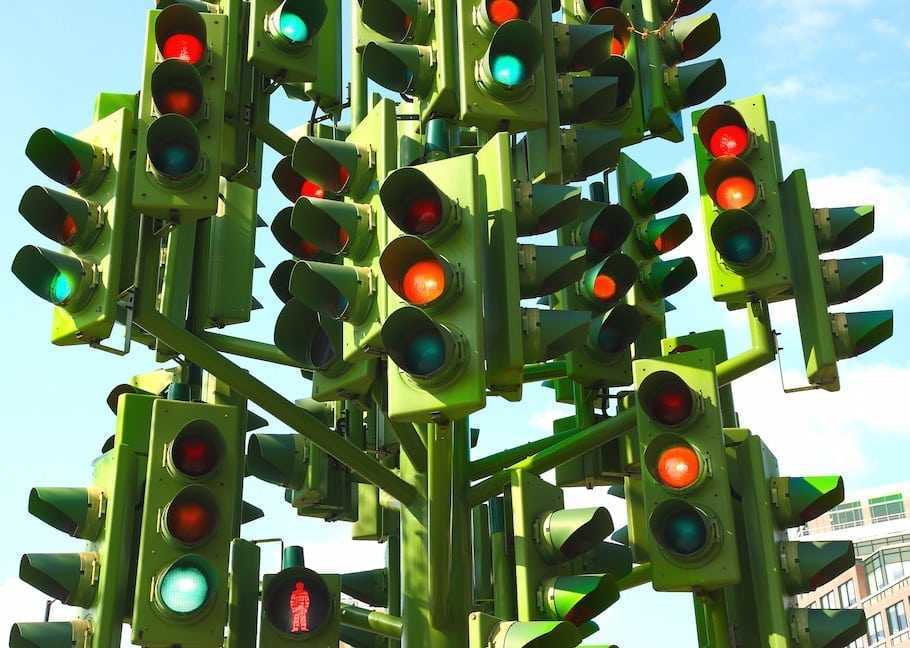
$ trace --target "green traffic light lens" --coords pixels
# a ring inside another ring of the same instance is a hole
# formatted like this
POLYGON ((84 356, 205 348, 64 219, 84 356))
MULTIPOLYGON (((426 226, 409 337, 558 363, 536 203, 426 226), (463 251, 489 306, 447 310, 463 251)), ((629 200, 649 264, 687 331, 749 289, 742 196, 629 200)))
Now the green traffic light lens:
POLYGON ((699 552, 706 545, 708 534, 704 519, 693 509, 681 509, 668 515, 664 521, 663 528, 663 541, 668 548, 675 553, 684 556, 690 556, 699 552))
POLYGON ((186 564, 178 564, 169 568, 161 580, 159 591, 162 604, 171 612, 182 615, 195 613, 203 608, 209 597, 210 586, 206 575, 198 566, 186 564))
POLYGON ((72 296, 74 289, 72 282, 69 277, 61 273, 57 273, 50 282, 49 290, 49 294, 52 301, 57 305, 61 305, 67 301, 72 296))
POLYGON ((740 230, 732 233, 722 245, 721 254, 726 258, 737 263, 747 263, 753 260, 757 256, 761 249, 761 237, 752 230, 740 230))
POLYGON ((309 38, 309 28, 305 20, 300 16, 292 12, 284 11, 279 18, 279 32, 291 42, 296 44, 306 42, 309 38))
POLYGON ((743 210, 730 210, 720 215, 711 226, 710 232, 713 245, 723 259, 728 263, 735 266, 750 266, 756 264, 764 250, 764 235, 756 220, 747 212, 743 210))
POLYGON ((406 353, 407 365, 404 369, 410 373, 421 375, 429 375, 443 367, 445 363, 445 343, 438 331, 426 331, 414 337, 409 345, 406 353))
POLYGON ((505 54, 494 57, 492 66, 493 78, 500 83, 508 87, 515 87, 523 83, 527 77, 526 66, 522 60, 515 56, 510 54, 505 54))

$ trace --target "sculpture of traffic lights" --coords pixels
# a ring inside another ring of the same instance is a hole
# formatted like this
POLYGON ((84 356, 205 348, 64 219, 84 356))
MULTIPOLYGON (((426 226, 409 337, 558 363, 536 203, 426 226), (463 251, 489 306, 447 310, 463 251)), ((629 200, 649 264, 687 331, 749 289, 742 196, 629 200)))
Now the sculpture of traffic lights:
POLYGON ((789 540, 787 529, 798 527, 824 514, 844 500, 844 484, 840 476, 779 477, 777 467, 777 460, 758 436, 750 435, 743 442, 732 447, 733 470, 739 475, 736 493, 742 505, 742 523, 746 537, 743 546, 748 552, 751 591, 740 592, 736 598, 749 608, 738 612, 754 618, 758 633, 757 639, 764 644, 786 648, 836 648, 846 646, 866 633, 866 619, 863 609, 810 609, 796 607, 795 595, 811 591, 825 584, 856 563, 852 541, 841 540, 814 542, 789 540))
POLYGON ((759 95, 718 105, 694 114, 696 157, 699 174, 708 254, 708 265, 714 299, 736 305, 758 298, 774 301, 789 298, 791 286, 791 270, 786 248, 785 218, 779 188, 781 168, 775 125, 769 121, 764 95, 759 95))
POLYGON ((60 252, 29 245, 20 249, 12 263, 12 272, 33 293, 54 305, 51 341, 57 345, 96 344, 108 338, 115 322, 122 318, 121 292, 133 282, 134 253, 138 235, 138 223, 130 209, 129 189, 132 176, 130 153, 133 148, 135 115, 128 109, 121 109, 101 119, 75 137, 45 128, 39 129, 29 138, 25 154, 46 176, 68 188, 71 194, 39 186, 30 186, 20 201, 19 212, 38 232, 64 247, 60 252))
POLYGON ((387 99, 378 102, 343 142, 327 138, 303 137, 296 144, 291 162, 292 169, 345 199, 340 201, 301 196, 296 201, 290 217, 290 227, 293 232, 335 258, 336 263, 302 260, 295 265, 290 277, 289 290, 293 297, 323 316, 344 322, 342 359, 351 362, 368 355, 376 356, 380 347, 381 316, 385 311, 378 286, 380 250, 386 245, 386 231, 376 178, 385 178, 397 165, 397 125, 395 103, 387 99))
POLYGON ((607 536, 613 531, 613 522, 606 508, 565 509, 562 489, 524 471, 512 471, 510 495, 513 518, 518 620, 523 621, 567 621, 577 627, 584 626, 619 599, 619 593, 613 576, 609 573, 581 573, 584 563, 579 559, 598 550, 607 536))
POLYGON ((547 80, 543 61, 545 45, 543 34, 544 21, 549 19, 550 6, 542 0, 468 0, 460 5, 458 13, 459 101, 458 121, 489 132, 518 132, 547 126, 547 80))
POLYGON ((668 209, 682 200, 689 190, 685 178, 681 173, 654 177, 628 156, 622 153, 617 171, 617 178, 620 194, 620 202, 633 217, 633 230, 623 247, 623 252, 638 265, 638 276, 626 299, 626 303, 635 307, 642 318, 641 330, 633 346, 632 353, 635 358, 654 357, 660 355, 660 341, 665 335, 665 310, 666 298, 680 291, 694 279, 697 271, 693 260, 689 257, 664 260, 659 256, 677 248, 692 234, 691 223, 685 214, 656 218, 655 214, 668 209))
POLYGON ((217 211, 223 142, 226 80, 227 16, 220 14, 198 12, 184 4, 172 4, 162 10, 150 10, 147 30, 143 81, 140 100, 133 206, 139 212, 169 221, 186 222, 214 215, 217 211))
POLYGON ((228 609, 228 569, 231 541, 240 535, 243 469, 243 445, 245 417, 240 407, 159 399, 153 404, 138 565, 131 626, 133 643, 144 646, 197 645, 221 645, 228 609))
POLYGON ((315 81, 320 73, 320 50, 325 47, 333 48, 337 45, 332 38, 324 38, 323 27, 327 22, 336 29, 341 29, 337 20, 329 20, 329 13, 341 11, 339 5, 325 0, 251 0, 249 14, 249 34, 247 60, 264 74, 278 83, 315 81))
POLYGON ((781 197, 785 212, 786 241, 788 246, 793 286, 807 375, 810 382, 832 392, 840 388, 836 361, 861 355, 888 339, 893 334, 893 314, 892 310, 828 313, 829 306, 849 301, 864 294, 883 281, 883 260, 881 256, 844 259, 819 259, 819 254, 842 249, 869 235, 874 230, 874 207, 867 206, 815 209, 810 205, 805 172, 797 169, 781 184, 781 197))
POLYGON ((456 75, 455 8, 444 0, 361 0, 361 22, 357 27, 357 48, 362 51, 364 75, 386 89, 417 101, 418 105, 417 113, 424 122, 432 116, 454 116, 457 110, 456 87, 456 75))
POLYGON ((740 574, 728 474, 724 450, 724 439, 713 351, 705 349, 675 354, 661 358, 634 361, 633 369, 636 398, 637 428, 641 459, 641 485, 642 509, 647 521, 645 537, 634 537, 633 543, 643 545, 652 565, 652 584, 656 591, 691 591, 695 589, 710 590, 739 582, 740 574))
POLYGON ((132 574, 135 564, 139 530, 136 512, 142 501, 141 485, 144 477, 147 458, 149 428, 154 397, 134 394, 120 396, 117 409, 117 430, 112 447, 93 463, 93 484, 87 488, 36 487, 30 491, 28 506, 29 513, 68 535, 88 541, 86 552, 70 554, 25 554, 20 563, 20 578, 47 595, 68 605, 85 608, 79 619, 64 622, 14 623, 10 633, 10 646, 17 648, 40 646, 74 646, 78 648, 107 648, 119 644, 123 620, 128 617, 133 593, 132 574))
POLYGON ((715 59, 695 63, 679 64, 701 57, 717 44, 721 37, 719 21, 716 14, 691 16, 708 2, 668 2, 664 0, 644 0, 641 4, 641 16, 643 27, 654 31, 649 37, 642 40, 642 46, 639 50, 639 70, 645 126, 651 133, 673 142, 682 142, 684 137, 681 111, 705 102, 718 93, 727 83, 723 60, 715 59))
POLYGON ((262 600, 259 635, 259 645, 280 648, 303 646, 307 648, 334 648, 339 645, 341 609, 341 576, 320 574, 304 566, 303 547, 289 546, 284 549, 281 572, 263 575, 262 588, 262 600))
POLYGON ((484 315, 488 342, 488 384, 491 391, 511 399, 520 399, 524 366, 558 357, 582 345, 588 334, 591 316, 587 309, 564 304, 557 296, 558 291, 578 280, 590 266, 617 249, 628 234, 631 220, 614 206, 582 198, 580 188, 532 182, 523 179, 522 162, 513 160, 507 134, 497 134, 476 154, 485 192, 486 212, 495 216, 488 221, 489 244, 484 298, 487 307, 484 315), (550 232, 561 227, 577 228, 576 238, 559 246, 546 246, 520 243, 517 238, 550 232), (559 299, 559 308, 542 309, 522 307, 521 300, 532 297, 559 299))
POLYGON ((543 648, 547 646, 557 646, 571 648, 580 644, 583 638, 576 626, 566 621, 505 621, 482 612, 472 612, 468 619, 468 636, 470 648, 543 648))
POLYGON ((380 253, 379 263, 388 310, 380 331, 383 347, 388 356, 388 416, 393 420, 429 421, 439 417, 455 420, 483 407, 485 402, 484 343, 482 272, 486 214, 478 195, 477 181, 478 167, 476 156, 465 155, 415 166, 398 168, 386 177, 378 193, 387 220, 388 242, 380 253))

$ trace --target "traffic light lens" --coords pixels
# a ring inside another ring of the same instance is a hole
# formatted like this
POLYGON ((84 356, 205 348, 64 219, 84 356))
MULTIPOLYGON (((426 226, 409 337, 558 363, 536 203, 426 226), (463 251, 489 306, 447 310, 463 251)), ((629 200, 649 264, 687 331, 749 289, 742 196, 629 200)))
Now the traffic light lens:
POLYGON ((166 521, 168 533, 179 542, 189 545, 197 544, 206 538, 213 532, 215 525, 215 516, 211 506, 191 495, 186 494, 174 500, 168 507, 166 521))
POLYGON ((419 261, 411 266, 404 274, 402 286, 405 298, 412 304, 419 306, 430 304, 443 295, 446 289, 446 280, 444 267, 437 259, 419 261))
POLYGON ((326 367, 333 362, 336 356, 335 350, 325 330, 320 327, 315 334, 310 345, 310 359, 314 367, 321 369, 326 367))
POLYGON ((615 353, 619 351, 623 348, 624 337, 622 332, 613 327, 603 326, 598 335, 598 344, 601 350, 607 353, 615 353))
POLYGON ((176 33, 168 37, 164 42, 162 49, 162 54, 165 59, 170 59, 175 58, 194 65, 199 63, 202 59, 205 51, 205 47, 201 40, 192 34, 176 33))
POLYGON ((73 292, 73 287, 72 283, 68 277, 62 273, 58 272, 51 281, 50 286, 50 296, 53 302, 58 305, 62 304, 70 298, 73 292))
POLYGON ((192 565, 173 565, 161 579, 160 590, 161 602, 172 612, 180 614, 191 614, 201 609, 209 598, 209 585, 207 577, 200 568, 192 565))
POLYGON ((406 371, 419 375, 429 375, 443 367, 445 360, 445 344, 441 335, 436 331, 424 331, 413 338, 408 348, 406 358, 408 365, 406 371))
POLYGON ((684 556, 688 556, 696 553, 704 547, 707 540, 707 529, 701 516, 694 509, 681 509, 668 514, 664 522, 663 535, 664 541, 669 548, 676 553, 684 556))
POLYGON ((180 89, 175 89, 167 92, 164 96, 161 102, 161 109, 166 113, 176 113, 187 117, 191 117, 196 114, 200 106, 200 100, 197 94, 188 90, 180 89))
POLYGON ((338 245, 340 250, 344 250, 347 246, 350 240, 350 237, 347 231, 343 228, 339 227, 338 234, 338 245))
POLYGON ((76 237, 78 233, 78 227, 76 222, 72 215, 67 214, 62 222, 59 237, 59 242, 66 246, 70 245, 76 237))
POLYGON ((409 233, 419 235, 425 235, 433 231, 442 222, 442 206, 438 199, 434 198, 421 198, 412 202, 408 209, 405 220, 405 225, 409 233))
POLYGON ((283 571, 274 577, 265 588, 262 594, 263 613, 267 622, 282 632, 295 635, 297 640, 306 643, 306 635, 319 632, 331 617, 333 612, 332 596, 324 580, 316 573, 306 569, 294 567, 283 571))
POLYGON ((686 391, 671 389, 663 392, 658 395, 654 403, 655 407, 654 411, 655 417, 663 423, 670 425, 675 425, 687 419, 691 411, 692 404, 690 395, 687 389, 686 391))
POLYGON ((600 274, 595 278, 593 292, 595 298, 604 301, 608 301, 614 299, 617 293, 617 283, 611 276, 604 274, 600 274))
POLYGON ((613 38, 611 42, 611 54, 618 56, 623 56, 625 52, 625 47, 622 41, 617 38, 613 38))
POLYGON ((519 5, 513 0, 492 0, 487 3, 487 9, 490 19, 494 25, 499 26, 509 21, 521 18, 521 11, 519 5))
POLYGON ((757 257, 761 251, 762 247, 762 242, 761 233, 755 228, 750 227, 733 231, 728 236, 721 244, 721 253, 724 258, 735 263, 743 264, 748 263, 757 257))
POLYGON ((754 181, 750 178, 739 176, 734 176, 725 179, 718 184, 715 197, 715 201, 720 208, 725 209, 736 209, 743 208, 749 205, 754 201, 756 194, 756 186, 754 181))
POLYGON ((301 239, 298 246, 298 250, 301 258, 310 259, 316 258, 320 252, 320 248, 316 245, 306 240, 301 239))
POLYGON ((178 177, 188 174, 195 166, 197 161, 197 154, 194 148, 182 142, 168 142, 150 154, 154 166, 167 176, 178 177))
POLYGON ((309 38, 309 27, 302 17, 292 12, 286 11, 281 14, 279 21, 279 28, 281 33, 290 41, 295 44, 306 42, 309 38))
POLYGON ((183 474, 192 477, 201 477, 213 471, 219 460, 219 453, 213 438, 201 430, 191 428, 180 433, 172 446, 171 456, 174 467, 183 474))
POLYGON ((643 380, 638 390, 641 405, 649 417, 662 424, 670 426, 676 426, 689 419, 694 411, 694 401, 692 393, 687 384, 677 375, 668 371, 661 371, 650 375, 643 380))
POLYGON ((325 198, 325 192, 324 188, 309 180, 304 179, 300 187, 299 194, 302 197, 312 197, 321 199, 325 198))
POLYGON ((517 57, 510 54, 502 54, 494 57, 492 68, 493 76, 496 81, 508 87, 514 87, 519 85, 525 81, 526 77, 526 65, 517 57))
POLYGON ((709 144, 709 150, 713 156, 718 157, 727 155, 732 156, 739 156, 748 148, 749 138, 747 130, 741 126, 733 124, 719 127, 711 136, 709 144))
POLYGON ((691 448, 687 446, 676 446, 665 449, 659 456, 657 463, 657 471, 659 480, 666 486, 678 489, 686 488, 697 482, 700 472, 700 463, 697 453, 691 448))

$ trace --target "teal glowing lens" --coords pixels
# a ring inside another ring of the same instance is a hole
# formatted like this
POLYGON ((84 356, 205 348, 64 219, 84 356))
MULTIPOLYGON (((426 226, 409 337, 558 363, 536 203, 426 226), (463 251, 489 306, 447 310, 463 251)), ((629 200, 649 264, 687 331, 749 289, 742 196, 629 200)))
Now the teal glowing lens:
POLYGON ((492 71, 494 79, 498 82, 509 87, 514 87, 524 82, 526 78, 526 65, 517 57, 510 54, 503 54, 495 57, 492 66, 492 71))
POLYGON ((172 177, 179 177, 187 174, 195 167, 197 159, 194 149, 188 145, 180 142, 171 142, 162 147, 152 158, 152 163, 163 173, 172 177))
POLYGON ((209 596, 209 583, 204 573, 197 567, 189 565, 176 565, 171 567, 161 580, 160 591, 161 602, 171 611, 180 614, 188 614, 196 612, 204 606, 209 596))
POLYGON ((74 287, 70 279, 65 275, 58 272, 52 279, 50 283, 49 289, 51 300, 56 304, 61 304, 67 301, 72 295, 74 287))
POLYGON ((406 356, 407 364, 406 371, 418 375, 429 375, 442 367, 445 360, 445 346, 442 336, 434 331, 428 331, 419 334, 413 338, 408 348, 406 356))
POLYGON ((703 548, 707 540, 707 529, 700 515, 695 510, 682 510, 669 515, 664 524, 664 539, 671 550, 678 554, 685 555, 692 555, 703 548))
POLYGON ((287 11, 282 13, 279 19, 279 30, 283 36, 293 43, 305 43, 309 38, 309 29, 307 24, 302 17, 297 14, 287 11))

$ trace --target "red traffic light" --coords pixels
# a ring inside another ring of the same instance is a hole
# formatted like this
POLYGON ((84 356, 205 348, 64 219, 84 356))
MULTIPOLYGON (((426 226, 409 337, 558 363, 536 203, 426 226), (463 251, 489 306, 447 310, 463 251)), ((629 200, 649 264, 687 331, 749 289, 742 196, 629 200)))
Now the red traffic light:
POLYGON ((435 259, 425 259, 416 262, 408 268, 403 277, 402 288, 405 297, 412 305, 423 306, 438 300, 446 291, 446 274, 443 264, 435 259))
POLYGON ((713 156, 718 157, 725 155, 739 156, 748 148, 749 140, 748 131, 740 125, 732 124, 720 127, 711 135, 709 145, 709 150, 713 156))
POLYGON ((688 488, 698 480, 701 470, 700 461, 697 453, 690 447, 686 445, 678 445, 666 448, 659 455, 657 461, 657 475, 659 480, 663 485, 676 489, 688 488))
POLYGON ((509 21, 522 18, 521 12, 521 8, 515 0, 488 0, 487 5, 487 11, 492 23, 497 26, 501 25, 509 21))
POLYGON ((155 38, 161 56, 165 59, 175 59, 196 66, 204 60, 206 52, 206 26, 201 14, 186 5, 172 4, 160 12, 155 21, 155 38))
POLYGON ((171 462, 174 468, 185 476, 196 478, 204 476, 214 471, 220 461, 220 451, 216 438, 216 431, 207 424, 202 422, 188 424, 176 438, 171 446, 170 455, 171 462))
POLYGON ((168 506, 165 518, 166 529, 169 535, 177 541, 187 545, 198 545, 212 534, 216 525, 215 505, 213 499, 207 491, 200 487, 189 487, 177 495, 168 506))
POLYGON ((738 110, 729 105, 721 104, 706 110, 698 120, 697 128, 699 136, 703 145, 713 157, 732 156, 740 157, 749 149, 751 136, 745 120, 738 110))
POLYGON ((334 611, 332 597, 326 583, 317 573, 302 567, 290 567, 272 577, 268 582, 263 592, 262 601, 265 617, 271 625, 282 632, 304 638, 321 630, 330 619, 334 611))
POLYGON ((162 54, 165 59, 177 59, 194 65, 199 63, 203 58, 205 51, 205 45, 201 40, 192 34, 181 33, 177 33, 169 36, 164 42, 162 49, 162 54))
POLYGON ((642 382, 638 391, 638 396, 640 404, 649 417, 661 424, 669 426, 677 426, 689 420, 693 415, 695 407, 695 402, 692 391, 682 378, 677 375, 667 371, 658 371, 646 377, 642 382))
POLYGON ((604 274, 598 274, 594 281, 593 292, 594 297, 603 301, 609 301, 615 298, 617 293, 617 285, 615 280, 610 275, 604 274))
POLYGON ((429 197, 419 198, 414 200, 407 209, 404 225, 407 232, 413 234, 420 236, 426 235, 430 233, 438 227, 442 221, 442 205, 437 196, 431 196, 429 197))
POLYGON ((302 179, 299 192, 299 197, 310 197, 324 199, 325 197, 325 191, 323 187, 307 179, 302 179))

